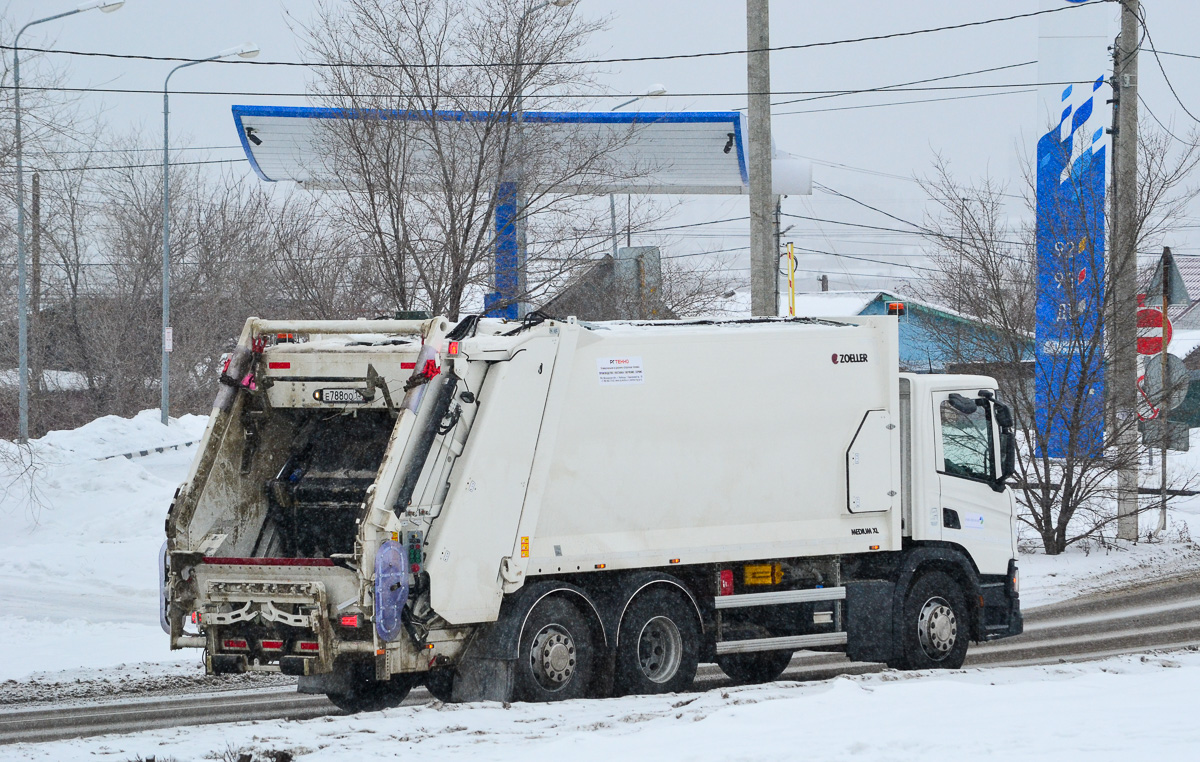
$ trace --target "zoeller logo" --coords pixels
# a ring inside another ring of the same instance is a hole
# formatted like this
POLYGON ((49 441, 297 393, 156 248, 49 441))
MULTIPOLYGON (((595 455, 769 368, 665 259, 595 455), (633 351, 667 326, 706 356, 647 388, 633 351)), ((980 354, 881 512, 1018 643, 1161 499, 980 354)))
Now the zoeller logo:
POLYGON ((874 527, 870 527, 868 528, 855 528, 851 529, 851 535, 858 535, 879 534, 878 528, 874 527))
POLYGON ((838 354, 836 353, 832 355, 832 360, 833 364, 846 363, 863 363, 868 361, 868 356, 866 353, 850 354, 838 354))

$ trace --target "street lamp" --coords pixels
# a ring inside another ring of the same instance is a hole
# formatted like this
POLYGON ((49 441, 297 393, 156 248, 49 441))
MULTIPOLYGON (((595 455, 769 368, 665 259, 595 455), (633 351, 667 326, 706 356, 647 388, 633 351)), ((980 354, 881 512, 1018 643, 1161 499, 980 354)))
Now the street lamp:
POLYGON ((81 4, 75 9, 32 21, 24 25, 14 38, 13 53, 16 172, 17 214, 18 282, 19 406, 19 441, 28 441, 29 427, 28 413, 29 409, 28 326, 28 299, 26 281, 26 264, 24 244, 23 151, 21 124, 19 42, 23 33, 32 26, 63 18, 94 9, 109 12, 117 10, 124 4, 124 0, 90 0, 81 4))
MULTIPOLYGON (((661 84, 653 84, 642 94, 611 107, 610 111, 614 111, 643 99, 661 97, 667 93, 666 87, 661 84)), ((616 223, 615 200, 614 194, 610 193, 610 210, 612 245, 612 254, 614 261, 617 257, 618 245, 618 237, 616 223)))
POLYGON ((260 48, 252 43, 245 44, 224 50, 213 56, 182 63, 172 69, 165 78, 163 90, 163 114, 164 120, 163 143, 163 185, 162 208, 163 247, 162 260, 162 326, 161 383, 161 423, 166 426, 169 421, 169 354, 171 350, 169 319, 170 315, 169 286, 170 280, 169 171, 169 82, 173 74, 180 69, 199 64, 231 57, 252 58, 259 54, 260 48))

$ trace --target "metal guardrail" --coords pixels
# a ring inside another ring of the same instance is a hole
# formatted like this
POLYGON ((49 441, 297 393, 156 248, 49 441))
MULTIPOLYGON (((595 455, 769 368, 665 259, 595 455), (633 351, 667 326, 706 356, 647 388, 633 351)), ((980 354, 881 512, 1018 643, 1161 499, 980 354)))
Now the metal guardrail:
POLYGON ((171 445, 164 445, 126 453, 122 453, 94 458, 94 460, 101 461, 123 457, 127 459, 132 459, 138 457, 142 457, 157 453, 162 453, 171 450, 178 450, 182 448, 187 448, 197 444, 202 440, 198 439, 171 445))

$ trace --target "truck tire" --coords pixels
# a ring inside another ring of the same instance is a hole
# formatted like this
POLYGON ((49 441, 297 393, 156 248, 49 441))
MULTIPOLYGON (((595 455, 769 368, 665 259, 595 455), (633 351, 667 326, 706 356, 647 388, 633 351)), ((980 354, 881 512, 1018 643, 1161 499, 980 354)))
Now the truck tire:
POLYGON ((969 615, 960 585, 944 572, 932 571, 924 574, 911 586, 905 598, 898 646, 899 656, 888 663, 890 667, 902 669, 959 669, 964 662, 969 642, 969 615))
POLYGON ((592 681, 594 659, 591 628, 586 620, 573 605, 561 596, 552 595, 537 603, 526 619, 520 637, 514 680, 514 695, 518 701, 543 702, 583 698, 587 696, 592 681))
POLYGON ((789 665, 793 654, 793 651, 766 651, 751 653, 722 655, 717 657, 717 663, 724 673, 736 682, 744 684, 755 684, 771 682, 779 678, 789 665))
POLYGON ((445 703, 450 702, 453 690, 453 683, 455 675, 454 667, 442 667, 433 669, 426 673, 425 680, 425 687, 434 698, 445 703))
POLYGON ((620 625, 615 667, 614 691, 616 695, 633 694, 655 694, 685 691, 693 683, 697 668, 700 643, 700 629, 694 609, 677 593, 659 585, 636 597, 628 607, 620 625))
POLYGON ((346 712, 353 713, 368 711, 378 711, 400 705, 418 681, 419 675, 414 673, 404 674, 394 674, 389 681, 375 681, 373 665, 354 667, 348 690, 326 694, 327 698, 336 706, 346 712))

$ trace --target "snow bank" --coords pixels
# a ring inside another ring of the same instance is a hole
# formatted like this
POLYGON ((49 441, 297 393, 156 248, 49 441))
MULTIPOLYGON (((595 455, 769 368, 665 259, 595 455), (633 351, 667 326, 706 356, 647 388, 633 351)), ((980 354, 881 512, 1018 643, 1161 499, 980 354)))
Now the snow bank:
MULTIPOLYGON (((86 375, 78 372, 55 370, 44 370, 43 375, 43 388, 50 391, 63 391, 82 390, 88 388, 88 380, 86 375)), ((0 370, 0 388, 17 388, 19 384, 19 369, 0 370)))
POLYGON ((157 410, 146 410, 129 419, 113 416, 104 416, 73 430, 50 432, 37 441, 41 445, 72 453, 80 457, 100 458, 159 447, 177 445, 198 440, 201 436, 207 423, 207 416, 186 415, 179 418, 171 418, 169 427, 161 425, 161 413, 157 410))
POLYGON ((232 759, 237 752, 252 753, 255 760, 269 759, 268 752, 288 751, 300 762, 393 759, 535 761, 638 760, 921 760, 976 759, 1065 760, 1194 760, 1200 736, 1194 717, 1195 686, 1200 679, 1200 653, 1147 657, 1126 657, 1081 665, 941 673, 885 673, 810 683, 783 683, 699 693, 541 704, 431 704, 346 717, 204 726, 5 748, 13 758, 66 762, 96 755, 106 758, 232 759))
MULTIPOLYGON (((171 652, 158 623, 157 554, 163 540, 163 521, 173 493, 184 478, 196 450, 192 448, 133 459, 95 460, 101 457, 199 439, 207 422, 203 416, 185 416, 164 427, 153 409, 129 419, 107 416, 72 431, 56 431, 30 443, 39 470, 34 480, 37 497, 31 498, 25 481, 12 482, 12 464, 0 476, 0 522, 0 651, 0 680, 25 678, 42 671, 108 667, 127 662, 195 660, 195 652, 171 652)), ((10 454, 14 445, 0 441, 10 454)), ((0 458, 0 472, 7 467, 0 458)))

